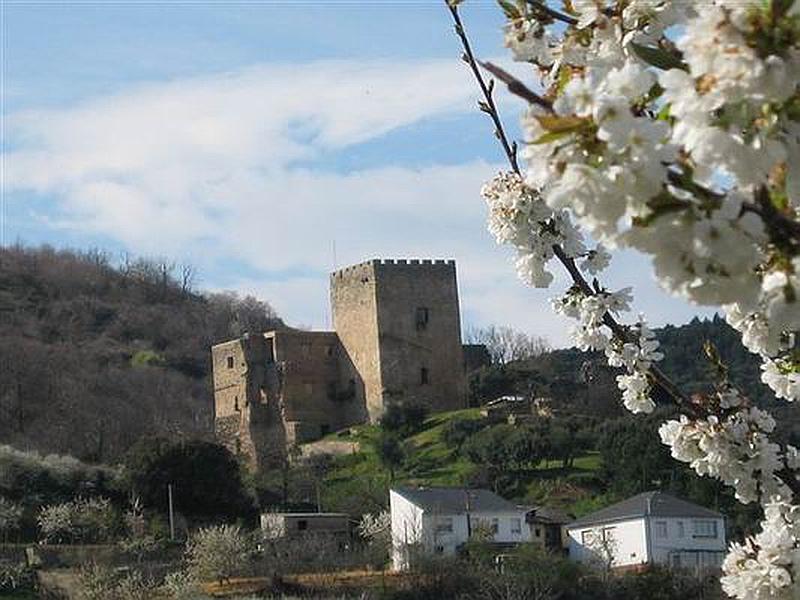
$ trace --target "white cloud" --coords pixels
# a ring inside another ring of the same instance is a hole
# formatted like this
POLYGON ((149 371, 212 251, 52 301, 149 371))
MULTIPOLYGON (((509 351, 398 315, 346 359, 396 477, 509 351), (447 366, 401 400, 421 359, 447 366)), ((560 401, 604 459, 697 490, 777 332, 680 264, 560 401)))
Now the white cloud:
MULTIPOLYGON (((6 193, 31 191, 55 199, 58 209, 48 220, 48 226, 113 237, 134 252, 189 257, 200 266, 228 261, 258 270, 283 273, 282 277, 227 277, 242 291, 255 292, 271 302, 290 322, 322 327, 327 323, 327 272, 332 265, 331 243, 336 242, 339 266, 375 257, 417 257, 454 258, 458 261, 464 320, 481 323, 498 322, 546 335, 556 344, 565 342, 564 325, 547 307, 550 292, 530 291, 516 281, 506 254, 495 247, 485 232, 483 204, 477 194, 481 183, 499 167, 482 162, 420 168, 393 166, 389 155, 385 167, 342 173, 313 167, 315 158, 382 136, 397 128, 474 109, 474 91, 468 75, 454 60, 405 62, 330 61, 297 65, 260 66, 226 74, 141 86, 70 108, 22 111, 7 118, 6 193)), ((217 287, 216 281, 205 279, 207 287, 217 287)))

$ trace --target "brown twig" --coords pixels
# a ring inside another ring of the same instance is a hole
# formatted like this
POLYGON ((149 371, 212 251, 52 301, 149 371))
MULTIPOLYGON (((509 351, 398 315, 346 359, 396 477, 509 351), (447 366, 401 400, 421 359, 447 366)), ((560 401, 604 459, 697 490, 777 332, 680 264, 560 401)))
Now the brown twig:
POLYGON ((552 104, 544 98, 531 90, 516 78, 503 69, 490 62, 478 62, 482 66, 499 80, 507 85, 508 90, 513 94, 527 101, 532 104, 536 104, 552 112, 552 104))
POLYGON ((570 25, 575 25, 578 23, 578 19, 553 9, 540 0, 527 0, 528 5, 534 10, 536 10, 554 19, 570 25))
POLYGON ((482 110, 488 114, 493 121, 495 128, 495 134, 501 144, 514 172, 520 173, 517 158, 517 148, 516 143, 509 143, 508 138, 505 134, 493 96, 493 82, 486 83, 481 73, 462 24, 456 4, 444 0, 453 18, 455 30, 461 41, 464 51, 462 58, 470 67, 486 101, 480 105, 482 110))

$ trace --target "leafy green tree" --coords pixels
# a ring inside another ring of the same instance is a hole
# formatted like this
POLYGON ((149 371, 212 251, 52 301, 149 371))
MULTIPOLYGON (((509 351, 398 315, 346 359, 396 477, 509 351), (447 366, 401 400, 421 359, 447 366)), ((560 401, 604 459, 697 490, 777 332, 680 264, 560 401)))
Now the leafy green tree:
POLYGON ((383 415, 380 422, 381 426, 385 431, 392 432, 402 436, 411 435, 421 429, 428 414, 428 408, 423 404, 416 402, 390 404, 383 415))
POLYGON ((377 454, 380 461, 384 468, 389 471, 390 480, 394 482, 396 470, 403 465, 405 458, 405 453, 400 439, 394 434, 383 432, 378 440, 376 447, 377 454))
POLYGON ((168 508, 168 485, 172 485, 174 506, 176 510, 188 516, 226 519, 249 518, 254 515, 254 501, 244 484, 240 465, 229 451, 218 444, 197 440, 182 442, 174 442, 159 438, 141 441, 133 446, 126 456, 126 468, 132 489, 140 496, 144 505, 165 513, 168 508))

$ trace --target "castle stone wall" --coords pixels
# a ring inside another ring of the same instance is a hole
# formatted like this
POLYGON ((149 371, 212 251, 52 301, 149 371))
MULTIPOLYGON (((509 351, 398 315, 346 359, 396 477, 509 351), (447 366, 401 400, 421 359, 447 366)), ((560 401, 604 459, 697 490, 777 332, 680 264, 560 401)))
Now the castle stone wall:
POLYGON ((426 405, 433 411, 453 410, 466 406, 466 389, 460 329, 460 318, 455 261, 403 261, 382 260, 373 262, 377 283, 378 322, 384 407, 393 402, 418 402, 426 405))
POLYGON ((390 403, 420 402, 434 411, 450 410, 466 406, 466 391, 455 263, 451 261, 372 260, 334 272, 329 280, 335 332, 319 332, 284 329, 244 337, 212 347, 216 431, 219 441, 236 454, 243 455, 254 470, 277 465, 286 460, 288 446, 317 439, 329 432, 369 420, 377 421, 390 403))
POLYGON ((370 416, 380 414, 382 410, 382 398, 381 361, 379 344, 375 270, 371 261, 335 271, 330 278, 331 303, 334 329, 340 340, 343 354, 342 369, 342 380, 355 389, 356 401, 361 402, 370 416))

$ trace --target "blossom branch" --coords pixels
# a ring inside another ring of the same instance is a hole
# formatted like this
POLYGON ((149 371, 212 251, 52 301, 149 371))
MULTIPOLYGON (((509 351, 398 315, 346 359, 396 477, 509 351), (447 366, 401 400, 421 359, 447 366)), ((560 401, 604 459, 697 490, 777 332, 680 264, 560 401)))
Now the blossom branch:
MULTIPOLYGON (((516 146, 509 143, 492 95, 492 87, 486 85, 477 64, 482 65, 499 79, 508 85, 510 90, 527 90, 520 96, 552 111, 550 103, 530 90, 510 74, 490 63, 479 63, 472 52, 468 37, 455 5, 446 1, 455 23, 455 30, 461 41, 465 51, 463 57, 471 69, 485 98, 485 103, 480 106, 493 120, 496 134, 506 154, 512 169, 515 173, 520 174, 515 152, 509 150, 516 146), (525 96, 530 95, 531 99, 525 96)), ((678 406, 692 416, 698 417, 702 414, 698 406, 690 402, 689 398, 658 367, 651 365, 647 371, 652 382, 660 389, 678 406)), ((575 261, 560 245, 554 244, 552 248, 555 255, 570 275, 575 286, 588 296, 594 296, 596 293, 579 270, 575 261)), ((628 328, 618 322, 610 313, 606 312, 601 319, 617 339, 624 343, 630 341, 630 334, 628 328)))

